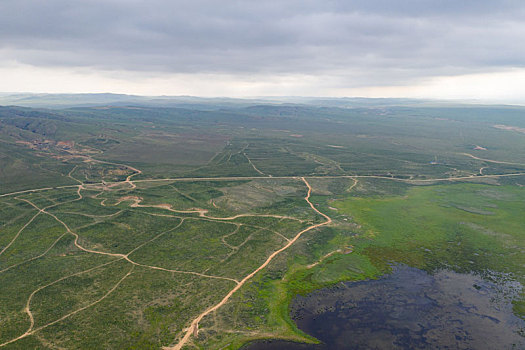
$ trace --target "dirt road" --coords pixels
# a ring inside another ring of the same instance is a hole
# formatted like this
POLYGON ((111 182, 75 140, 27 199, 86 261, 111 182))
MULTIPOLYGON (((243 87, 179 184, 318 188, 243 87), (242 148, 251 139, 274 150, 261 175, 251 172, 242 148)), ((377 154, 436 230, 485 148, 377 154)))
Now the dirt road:
POLYGON ((199 323, 204 317, 218 309, 226 303, 236 291, 237 291, 248 281, 260 271, 266 267, 276 256, 290 247, 305 233, 316 228, 330 224, 333 220, 328 216, 321 212, 311 203, 310 199, 312 188, 305 178, 301 176, 301 180, 307 185, 308 191, 305 200, 314 211, 326 219, 324 222, 312 225, 301 231, 284 246, 270 255, 265 262, 252 272, 241 280, 219 303, 209 308, 195 318, 187 329, 182 339, 173 347, 165 347, 166 350, 180 350, 188 341, 192 335, 198 334, 198 327, 199 323))
MULTIPOLYGON (((347 178, 355 180, 358 179, 371 178, 382 179, 415 184, 419 183, 443 181, 458 181, 468 179, 475 179, 507 177, 525 176, 525 172, 512 173, 488 175, 473 175, 456 177, 440 178, 418 179, 404 179, 387 176, 371 175, 346 175, 304 176, 313 179, 328 179, 347 178)), ((250 180, 269 179, 269 177, 257 176, 234 176, 232 177, 184 177, 176 178, 148 179, 134 180, 132 187, 137 183, 180 181, 181 182, 204 181, 237 181, 250 180)), ((0 194, 0 198, 19 194, 44 191, 60 189, 76 188, 80 185, 66 185, 64 186, 39 188, 31 189, 8 193, 0 194)), ((274 176, 270 179, 290 179, 297 178, 297 176, 274 176)), ((108 183, 95 183, 85 184, 85 187, 104 185, 108 183)), ((129 183, 132 181, 120 181, 113 184, 129 183)), ((134 176, 139 174, 131 174, 134 176)))

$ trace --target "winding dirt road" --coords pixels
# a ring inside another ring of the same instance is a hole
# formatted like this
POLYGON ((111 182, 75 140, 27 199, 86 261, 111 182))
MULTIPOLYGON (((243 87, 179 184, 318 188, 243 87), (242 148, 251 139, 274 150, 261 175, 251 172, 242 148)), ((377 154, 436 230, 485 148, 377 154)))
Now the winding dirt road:
POLYGON ((304 199, 315 212, 324 217, 327 220, 321 223, 312 225, 301 231, 284 246, 270 255, 265 262, 252 272, 241 280, 220 302, 206 310, 195 318, 187 329, 182 339, 173 347, 165 347, 166 350, 180 350, 188 341, 192 335, 198 333, 198 327, 199 323, 204 317, 218 309, 226 303, 236 291, 237 291, 249 280, 268 265, 276 256, 287 249, 295 243, 303 234, 316 228, 330 224, 333 220, 328 216, 321 212, 311 203, 310 199, 312 188, 305 178, 301 176, 301 180, 304 182, 308 189, 307 195, 304 199))
MULTIPOLYGON (((304 176, 313 179, 335 179, 339 178, 360 179, 372 178, 389 180, 414 184, 421 183, 445 181, 459 181, 469 179, 497 178, 502 177, 508 177, 525 176, 525 172, 488 175, 475 175, 441 178, 415 179, 406 179, 387 176, 371 175, 342 175, 310 176, 304 176)), ((230 177, 183 177, 175 178, 147 179, 123 181, 115 182, 111 184, 133 183, 132 187, 137 183, 160 182, 178 182, 207 181, 232 181, 255 180, 269 179, 271 177, 255 176, 234 176, 230 177)), ((60 189, 76 188, 80 185, 65 185, 63 186, 38 188, 0 194, 0 198, 19 194, 36 192, 60 189)), ((297 176, 274 176, 270 179, 292 179, 297 178, 297 176)), ((108 183, 95 183, 85 184, 85 188, 104 185, 108 183)), ((139 174, 131 174, 134 176, 139 174)))
MULTIPOLYGON (((304 177, 300 177, 308 189, 305 200, 314 211, 325 219, 323 223, 314 224, 299 232, 291 239, 284 238, 288 241, 285 245, 271 254, 259 267, 239 281, 231 278, 208 275, 191 271, 170 270, 160 267, 141 264, 130 259, 129 255, 143 245, 136 248, 127 254, 118 254, 92 250, 84 247, 78 242, 80 237, 55 215, 47 211, 48 207, 40 208, 27 199, 16 198, 33 206, 37 211, 0 252, 0 256, 16 241, 25 228, 41 214, 49 215, 65 227, 66 232, 41 254, 28 260, 6 268, 0 272, 4 272, 16 266, 39 258, 47 254, 66 233, 74 236, 74 244, 78 249, 90 253, 111 256, 117 259, 112 262, 124 259, 132 265, 130 271, 109 290, 104 296, 90 304, 76 310, 50 323, 34 329, 34 321, 30 306, 34 295, 43 289, 62 280, 88 271, 80 272, 72 275, 63 277, 47 285, 41 286, 31 293, 24 309, 29 318, 29 328, 25 333, 7 342, 0 345, 2 347, 33 334, 40 330, 63 320, 100 302, 115 290, 133 271, 133 267, 137 266, 174 273, 191 274, 202 277, 224 279, 236 284, 220 302, 204 311, 193 320, 178 343, 172 347, 168 347, 164 349, 175 350, 181 349, 190 340, 192 335, 197 336, 199 324, 204 317, 217 310, 229 301, 233 294, 263 269, 278 255, 290 247, 305 233, 314 229, 330 224, 332 220, 329 216, 319 211, 310 200, 312 187, 304 177)), ((348 190, 352 190, 358 183, 358 179, 376 178, 415 184, 429 183, 443 181, 456 181, 472 179, 493 178, 523 176, 525 172, 501 174, 497 175, 482 175, 482 167, 479 174, 457 177, 426 179, 402 179, 385 176, 365 175, 312 176, 308 178, 348 178, 354 181, 348 190)), ((206 181, 255 180, 269 178, 260 176, 244 177, 173 178, 132 180, 135 175, 143 174, 140 170, 127 165, 96 160, 90 157, 92 161, 126 167, 134 172, 123 181, 114 182, 109 187, 124 183, 128 184, 132 190, 136 188, 135 182, 188 181, 206 181)), ((196 213, 201 219, 223 220, 227 221, 246 216, 269 216, 284 219, 298 219, 290 217, 273 215, 242 214, 224 218, 208 216, 208 211, 204 209, 178 210, 174 209, 169 205, 162 204, 156 205, 140 205, 141 200, 137 196, 126 199, 135 202, 130 206, 143 207, 156 207, 169 210, 178 213, 196 213)), ((77 188, 78 200, 82 199, 81 191, 89 186, 106 185, 102 182, 87 185, 74 178, 80 185, 70 185, 32 189, 1 194, 0 198, 20 194, 60 189, 77 188)), ((522 165, 524 164, 490 160, 477 157, 470 154, 464 153, 463 155, 482 161, 504 164, 522 165)), ((299 179, 295 176, 277 176, 272 179, 299 179)), ((154 240, 165 232, 152 239, 154 240)), ((73 170, 67 175, 72 175, 73 170)))
POLYGON ((460 154, 471 158, 477 160, 493 163, 500 164, 516 165, 525 166, 525 164, 521 163, 519 163, 503 161, 492 160, 478 157, 469 153, 460 153, 460 154))
MULTIPOLYGON (((215 217, 207 215, 208 211, 207 209, 191 208, 187 210, 183 210, 173 209, 171 204, 158 204, 144 205, 140 204, 143 199, 139 197, 135 196, 127 196, 119 199, 114 205, 117 205, 125 201, 134 201, 129 207, 136 208, 157 208, 167 210, 175 213, 190 214, 198 214, 200 218, 221 221, 232 221, 239 218, 244 217, 267 217, 300 221, 300 220, 294 217, 278 215, 270 214, 254 214, 250 213, 240 214, 228 217, 215 217)), ((106 205, 101 202, 102 206, 107 206, 106 205)))

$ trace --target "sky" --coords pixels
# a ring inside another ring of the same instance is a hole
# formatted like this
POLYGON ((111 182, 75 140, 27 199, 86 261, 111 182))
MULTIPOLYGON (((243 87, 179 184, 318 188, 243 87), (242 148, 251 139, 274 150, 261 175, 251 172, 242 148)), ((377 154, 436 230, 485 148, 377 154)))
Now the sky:
POLYGON ((256 1, 208 0, 0 0, 0 92, 46 92, 50 93, 109 92, 145 95, 179 95, 247 97, 263 96, 406 97, 448 99, 470 99, 487 101, 525 103, 525 2, 505 0, 341 0, 260 0, 256 1))

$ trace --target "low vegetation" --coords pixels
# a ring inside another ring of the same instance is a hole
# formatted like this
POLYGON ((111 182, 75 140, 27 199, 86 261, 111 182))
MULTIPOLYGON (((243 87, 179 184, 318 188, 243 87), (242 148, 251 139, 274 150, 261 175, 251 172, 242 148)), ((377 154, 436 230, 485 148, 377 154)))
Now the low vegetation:
MULTIPOLYGON (((317 341, 298 330, 287 312, 292 297, 342 281, 375 278, 390 271, 392 263, 402 263, 432 272, 445 268, 478 274, 495 282, 504 279, 525 284, 523 258, 525 246, 523 208, 525 197, 525 136, 510 129, 495 128, 501 124, 521 127, 525 121, 515 117, 516 109, 451 108, 418 107, 350 108, 293 107, 264 105, 205 111, 176 108, 80 108, 51 111, 10 107, 0 107, 0 286, 0 348, 98 348, 159 349, 166 345, 178 348, 238 348, 252 340, 277 337, 306 342, 317 341)), ((525 294, 513 299, 515 314, 525 318, 525 294)))

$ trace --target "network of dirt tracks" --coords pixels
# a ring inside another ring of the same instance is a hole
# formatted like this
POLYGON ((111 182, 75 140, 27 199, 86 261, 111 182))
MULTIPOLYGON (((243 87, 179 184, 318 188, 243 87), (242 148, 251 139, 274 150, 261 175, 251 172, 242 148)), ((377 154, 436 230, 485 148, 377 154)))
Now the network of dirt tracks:
MULTIPOLYGON (((300 179, 306 186, 308 190, 305 200, 314 212, 326 219, 322 223, 314 224, 297 233, 292 239, 286 239, 286 244, 273 252, 260 266, 240 280, 218 276, 208 275, 192 271, 183 271, 141 264, 130 259, 129 254, 150 241, 144 243, 127 254, 110 253, 86 248, 79 243, 79 235, 70 229, 67 224, 48 211, 49 207, 41 208, 26 199, 16 198, 33 206, 37 211, 0 252, 0 256, 14 243, 26 227, 39 215, 49 215, 66 228, 66 232, 61 236, 45 251, 40 255, 0 271, 1 273, 21 264, 43 257, 66 234, 71 234, 74 238, 74 245, 79 249, 88 253, 111 256, 117 259, 58 279, 35 289, 28 298, 24 311, 28 316, 30 325, 25 333, 0 345, 2 347, 22 339, 99 303, 116 290, 123 281, 132 274, 135 266, 177 273, 190 274, 204 278, 222 279, 234 282, 234 287, 216 304, 210 307, 195 317, 178 342, 173 346, 165 349, 180 349, 190 340, 191 336, 197 334, 199 322, 207 315, 217 310, 229 301, 236 292, 259 272, 265 268, 274 258, 294 244, 304 233, 329 224, 333 222, 331 218, 317 209, 310 199, 312 188, 305 177, 287 176, 277 177, 262 176, 248 177, 188 178, 156 179, 148 179, 132 180, 133 177, 142 173, 140 170, 127 165, 98 161, 98 162, 124 166, 133 171, 124 181, 107 184, 105 182, 86 185, 76 178, 80 185, 69 185, 52 188, 48 187, 14 192, 0 195, 0 197, 15 196, 27 193, 61 189, 77 188, 78 198, 72 201, 77 201, 83 198, 81 191, 90 186, 104 185, 108 190, 123 183, 128 184, 131 191, 136 188, 136 182, 179 181, 235 180, 280 179, 300 179), (130 270, 100 298, 85 306, 75 310, 45 325, 34 328, 34 319, 31 309, 31 302, 34 295, 45 288, 71 277, 83 274, 121 260, 126 261, 131 264, 130 270)), ((525 175, 525 173, 510 173, 495 175, 474 175, 455 177, 431 179, 403 179, 384 176, 352 176, 348 175, 330 176, 309 176, 309 178, 347 178, 355 181, 351 188, 355 187, 359 178, 377 178, 416 184, 423 183, 445 181, 456 181, 474 179, 508 177, 525 175)), ((204 209, 177 210, 166 204, 159 204, 145 205, 141 204, 142 198, 135 196, 128 196, 121 199, 121 201, 132 201, 131 207, 154 207, 177 213, 198 214, 198 217, 215 220, 232 220, 246 216, 262 216, 257 214, 241 214, 229 217, 215 217, 207 215, 208 211, 204 209)), ((292 217, 276 215, 266 215, 271 217, 293 219, 292 217)), ((478 158, 477 159, 490 162, 507 163, 478 158)), ((167 232, 163 232, 150 240, 154 240, 167 232)))
MULTIPOLYGON (((206 310, 193 321, 179 344, 174 347, 179 348, 188 340, 192 333, 197 333, 198 323, 202 317, 216 310, 226 303, 234 293, 256 274, 263 269, 280 253, 288 248, 300 238, 303 233, 330 223, 331 219, 316 208, 309 200, 312 188, 303 176, 301 179, 307 187, 308 191, 305 200, 314 211, 325 218, 325 222, 312 225, 301 231, 291 239, 281 236, 286 241, 285 245, 272 253, 262 265, 239 281, 235 279, 226 277, 209 275, 192 271, 184 271, 172 269, 167 269, 157 266, 146 265, 134 261, 128 256, 133 252, 168 232, 163 232, 125 254, 112 253, 86 248, 79 242, 80 236, 74 231, 62 220, 47 210, 58 205, 41 208, 29 200, 15 195, 21 194, 39 191, 39 189, 19 192, 5 195, 14 195, 16 199, 27 203, 36 209, 36 213, 19 231, 12 240, 0 253, 4 253, 17 239, 26 227, 39 215, 47 215, 51 217, 63 226, 66 232, 62 235, 42 254, 2 270, 1 273, 21 264, 43 257, 64 235, 69 234, 74 237, 73 244, 80 250, 88 253, 109 256, 117 259, 88 269, 68 275, 36 288, 28 297, 24 311, 27 315, 29 320, 29 327, 25 332, 17 337, 0 344, 2 347, 27 337, 39 331, 66 319, 99 303, 116 290, 125 279, 133 273, 133 268, 136 266, 176 273, 190 274, 204 278, 221 279, 233 282, 234 286, 226 296, 222 299, 220 303, 206 310), (35 320, 31 308, 31 303, 34 296, 42 290, 71 277, 81 275, 115 262, 120 260, 128 261, 131 265, 130 270, 111 288, 100 298, 87 305, 72 311, 53 321, 35 328, 35 320)), ((216 217, 207 215, 208 211, 203 209, 180 210, 174 209, 169 205, 163 204, 141 205, 142 199, 136 196, 125 196, 113 205, 117 205, 124 201, 132 201, 131 207, 153 207, 177 213, 191 214, 196 213, 199 218, 221 221, 231 221, 241 217, 258 216, 272 217, 282 219, 297 219, 289 216, 257 214, 243 214, 227 217, 216 217)), ((86 185, 76 185, 78 198, 61 204, 78 201, 83 199, 82 191, 86 185)), ((130 184, 131 190, 137 188, 129 176, 124 182, 130 184)), ((178 228, 184 222, 184 218, 174 229, 178 228)), ((65 189, 73 187, 66 185, 65 189)))

